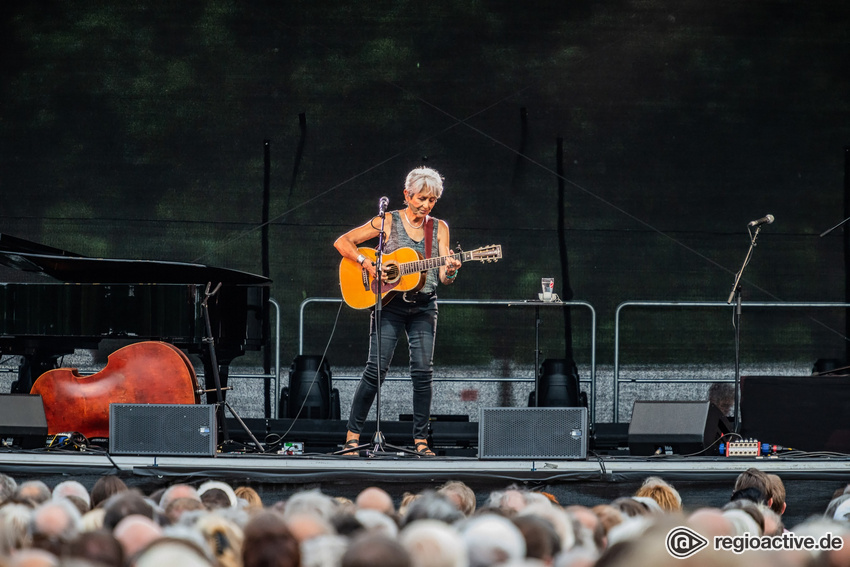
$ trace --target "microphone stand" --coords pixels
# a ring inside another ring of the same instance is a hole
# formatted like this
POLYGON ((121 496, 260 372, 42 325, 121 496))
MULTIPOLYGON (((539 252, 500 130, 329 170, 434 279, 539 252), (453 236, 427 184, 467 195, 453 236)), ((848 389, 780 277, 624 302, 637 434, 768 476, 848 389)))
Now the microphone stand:
POLYGON ((377 385, 375 402, 376 406, 376 430, 370 442, 362 443, 356 447, 339 451, 333 454, 351 453, 366 449, 367 456, 371 457, 386 454, 386 448, 398 452, 421 456, 415 451, 405 448, 387 444, 381 428, 381 410, 382 406, 381 395, 383 381, 381 352, 382 332, 381 324, 383 299, 382 294, 383 283, 382 272, 383 265, 382 261, 385 242, 385 229, 384 231, 386 213, 384 209, 385 205, 382 201, 379 211, 381 223, 376 250, 376 256, 374 264, 377 276, 374 280, 374 289, 376 300, 373 316, 376 336, 376 352, 377 385))
POLYGON ((751 233, 751 242, 743 263, 736 275, 735 281, 726 304, 731 304, 735 300, 735 306, 733 316, 735 359, 734 392, 734 432, 738 433, 740 430, 740 384, 741 380, 740 365, 740 331, 742 308, 741 285, 741 281, 743 273, 750 261, 755 247, 757 238, 762 227, 758 224, 754 233, 751 233))
POLYGON ((244 422, 225 399, 222 389, 214 343, 208 304, 208 300, 218 292, 222 284, 218 283, 214 289, 210 292, 211 282, 208 282, 205 291, 205 296, 201 304, 203 309, 205 322, 206 335, 202 340, 207 344, 210 358, 210 365, 214 380, 217 398, 216 409, 216 418, 221 422, 222 442, 218 445, 222 445, 229 440, 228 431, 226 425, 223 405, 227 408, 235 418, 257 448, 260 453, 264 453, 265 450, 244 422))

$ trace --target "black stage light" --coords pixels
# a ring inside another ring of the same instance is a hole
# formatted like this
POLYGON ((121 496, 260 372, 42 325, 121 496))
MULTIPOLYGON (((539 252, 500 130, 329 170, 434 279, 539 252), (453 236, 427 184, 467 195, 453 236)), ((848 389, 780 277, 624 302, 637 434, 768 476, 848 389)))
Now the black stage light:
POLYGON ((536 396, 537 392, 533 390, 529 396, 529 407, 583 407, 582 398, 580 393, 578 372, 574 363, 566 359, 545 359, 541 365, 538 381, 539 397, 536 396))
POLYGON ((328 360, 316 355, 298 355, 292 362, 289 374, 289 388, 282 388, 279 410, 279 417, 284 418, 321 419, 339 419, 340 412, 339 393, 337 389, 332 388, 332 374, 328 360))

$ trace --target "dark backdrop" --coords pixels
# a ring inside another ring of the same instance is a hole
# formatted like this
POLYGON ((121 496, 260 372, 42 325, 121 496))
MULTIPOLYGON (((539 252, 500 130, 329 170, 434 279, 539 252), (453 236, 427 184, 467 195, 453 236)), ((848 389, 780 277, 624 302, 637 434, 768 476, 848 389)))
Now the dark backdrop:
MULTIPOLYGON (((843 219, 844 148, 850 123, 847 1, 754 0, 532 1, 202 1, 140 0, 136 2, 7 2, 0 7, 0 231, 91 256, 193 261, 259 273, 264 139, 271 144, 271 294, 283 305, 283 360, 296 355, 298 306, 306 297, 337 297, 335 236, 374 215, 381 194, 400 208, 403 177, 421 163, 440 170, 447 188, 434 214, 450 221, 452 240, 467 248, 502 243, 505 259, 497 265, 467 265, 444 299, 533 298, 542 276, 556 276, 556 292, 564 292, 559 254, 556 140, 563 138, 565 169, 564 237, 574 298, 591 302, 598 312, 600 362, 612 361, 614 308, 623 300, 644 299, 725 301, 748 246, 746 222, 772 212, 778 220, 764 230, 744 283, 745 301, 841 301, 845 295, 841 231, 821 240, 817 234, 843 219)), ((529 361, 533 328, 529 313, 508 315, 497 309, 445 309, 440 334, 440 364, 529 361)), ((789 313, 746 319, 744 362, 842 357, 844 352, 844 313, 789 313)), ((623 353, 643 362, 729 361, 731 337, 730 313, 704 321, 679 314, 628 326, 623 353)), ((332 364, 360 364, 365 356, 365 315, 347 310, 332 340, 332 364)), ((320 352, 331 333, 336 309, 311 309, 307 351, 320 352)), ((557 317, 545 325, 546 357, 559 354, 564 336, 557 317)), ((576 358, 588 362, 588 319, 575 315, 576 358)), ((3 270, 0 277, 9 281, 21 275, 3 270)))

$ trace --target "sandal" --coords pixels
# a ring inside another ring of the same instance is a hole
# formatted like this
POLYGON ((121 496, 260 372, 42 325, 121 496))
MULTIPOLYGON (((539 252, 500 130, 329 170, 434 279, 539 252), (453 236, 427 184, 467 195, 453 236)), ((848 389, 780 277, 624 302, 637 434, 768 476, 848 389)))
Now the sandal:
POLYGON ((434 452, 429 448, 427 441, 421 440, 415 440, 414 442, 415 452, 420 456, 430 456, 428 457, 436 456, 434 452))
POLYGON ((360 445, 360 441, 357 437, 346 440, 343 446, 341 455, 349 457, 359 457, 359 451, 353 450, 360 445))

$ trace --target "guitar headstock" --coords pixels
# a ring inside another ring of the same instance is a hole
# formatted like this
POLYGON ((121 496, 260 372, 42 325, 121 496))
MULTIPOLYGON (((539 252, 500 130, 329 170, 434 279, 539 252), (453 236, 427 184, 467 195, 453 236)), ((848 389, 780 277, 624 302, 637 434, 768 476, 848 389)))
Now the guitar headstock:
POLYGON ((502 258, 501 245, 491 245, 462 253, 466 256, 466 260, 472 260, 484 262, 495 262, 502 258))

